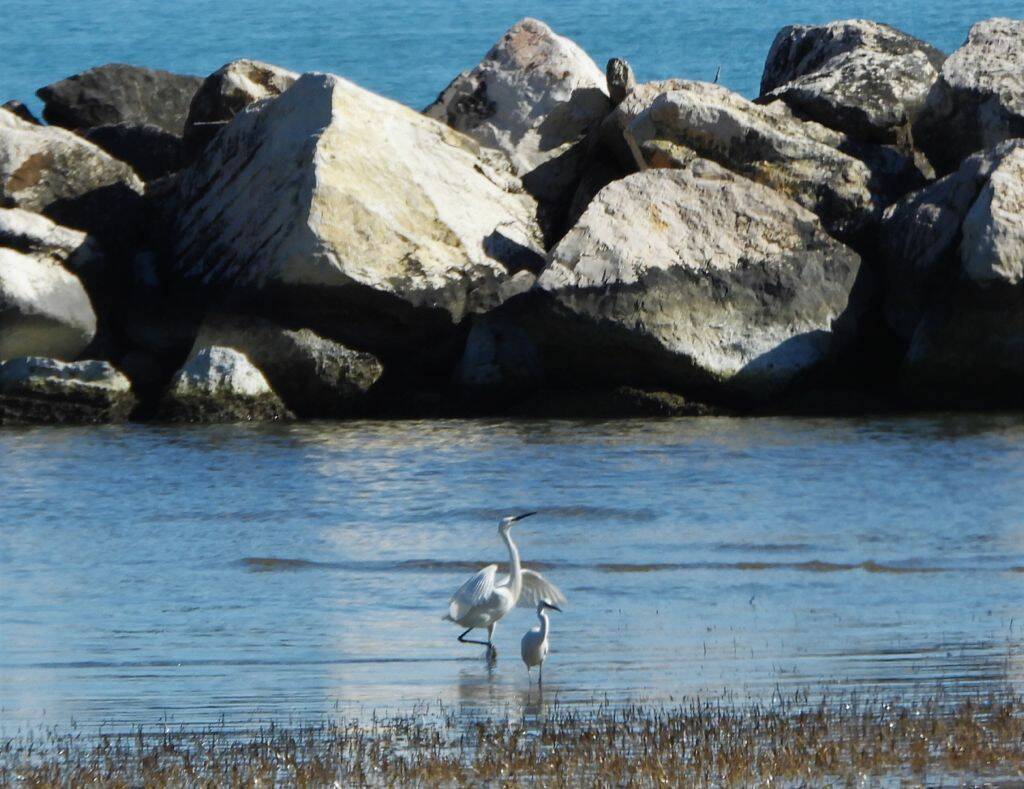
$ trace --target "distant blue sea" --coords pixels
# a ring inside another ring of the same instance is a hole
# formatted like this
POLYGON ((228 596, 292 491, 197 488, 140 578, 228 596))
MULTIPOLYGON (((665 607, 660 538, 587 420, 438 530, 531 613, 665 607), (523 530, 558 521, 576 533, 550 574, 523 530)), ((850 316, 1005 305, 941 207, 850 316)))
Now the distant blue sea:
POLYGON ((267 3, 231 0, 0 0, 0 102, 16 97, 38 108, 33 91, 46 84, 103 62, 124 62, 204 75, 236 57, 258 58, 300 71, 331 71, 419 109, 426 104, 461 70, 475 64, 508 27, 523 16, 539 17, 583 46, 601 67, 612 56, 628 58, 642 81, 673 76, 710 80, 721 65, 721 82, 750 97, 757 93, 764 58, 780 26, 862 16, 889 23, 950 52, 962 43, 972 22, 992 16, 1024 17, 1024 0, 932 0, 928 2, 869 0, 818 3, 813 0, 734 0, 677 2, 577 0, 515 2, 511 0, 420 0, 413 2, 398 0, 279 0, 267 3))

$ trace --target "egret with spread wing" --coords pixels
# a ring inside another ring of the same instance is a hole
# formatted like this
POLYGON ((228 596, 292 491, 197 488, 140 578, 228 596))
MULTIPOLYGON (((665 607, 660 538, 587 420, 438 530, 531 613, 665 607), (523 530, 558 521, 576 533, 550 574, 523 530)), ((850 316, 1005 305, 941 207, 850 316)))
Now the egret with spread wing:
POLYGON ((537 572, 522 568, 518 551, 510 536, 512 524, 537 513, 531 512, 503 518, 498 525, 499 534, 505 542, 509 552, 510 574, 506 576, 498 576, 498 567, 494 564, 487 566, 468 579, 450 598, 448 614, 443 618, 467 629, 458 637, 459 642, 486 645, 490 655, 497 654, 492 642, 495 624, 518 604, 533 608, 540 600, 545 599, 555 604, 564 604, 566 599, 559 589, 537 572), (487 642, 465 638, 475 628, 487 628, 488 638, 487 642))

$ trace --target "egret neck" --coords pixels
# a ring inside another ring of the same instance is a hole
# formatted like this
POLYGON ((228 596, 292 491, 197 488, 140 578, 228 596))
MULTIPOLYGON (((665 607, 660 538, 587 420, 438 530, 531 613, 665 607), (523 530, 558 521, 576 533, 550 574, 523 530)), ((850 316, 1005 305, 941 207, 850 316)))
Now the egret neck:
POLYGON ((540 621, 540 642, 543 643, 547 637, 549 629, 549 622, 547 610, 541 606, 537 613, 538 618, 540 621))
POLYGON ((517 548, 512 540, 508 528, 502 531, 502 536, 508 548, 510 561, 510 588, 514 602, 518 602, 522 591, 522 575, 519 552, 517 548))

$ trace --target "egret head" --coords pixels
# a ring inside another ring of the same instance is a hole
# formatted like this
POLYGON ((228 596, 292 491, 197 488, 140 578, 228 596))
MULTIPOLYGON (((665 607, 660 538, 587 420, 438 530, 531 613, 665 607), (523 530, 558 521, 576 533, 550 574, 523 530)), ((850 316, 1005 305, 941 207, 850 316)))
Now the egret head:
POLYGON ((538 604, 538 614, 548 609, 560 612, 562 611, 562 609, 545 599, 541 599, 538 604))
POLYGON ((512 525, 518 521, 536 514, 538 514, 534 511, 521 514, 503 517, 499 523, 499 532, 504 533, 508 532, 512 525))

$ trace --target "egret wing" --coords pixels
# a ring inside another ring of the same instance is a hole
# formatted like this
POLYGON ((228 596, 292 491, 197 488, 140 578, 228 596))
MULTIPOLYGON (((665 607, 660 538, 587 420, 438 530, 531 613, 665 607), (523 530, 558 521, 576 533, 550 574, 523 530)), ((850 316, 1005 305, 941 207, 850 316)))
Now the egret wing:
POLYGON ((522 569, 522 593, 518 602, 519 607, 535 607, 542 599, 559 606, 566 604, 567 600, 565 596, 557 586, 535 571, 522 569))
POLYGON ((452 596, 449 603, 449 618, 455 621, 459 621, 473 608, 489 599, 495 589, 495 578, 498 567, 495 563, 483 568, 467 580, 452 596))

